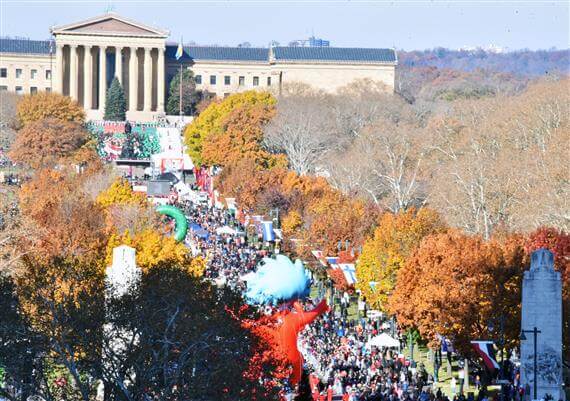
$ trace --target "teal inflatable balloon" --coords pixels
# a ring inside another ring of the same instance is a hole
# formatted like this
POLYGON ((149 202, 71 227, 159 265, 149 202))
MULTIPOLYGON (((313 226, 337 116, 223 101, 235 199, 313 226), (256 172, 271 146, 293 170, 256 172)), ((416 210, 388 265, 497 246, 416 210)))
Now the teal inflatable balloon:
POLYGON ((186 236, 188 228, 188 224, 185 216, 183 212, 179 209, 173 206, 169 205, 162 205, 157 207, 156 211, 160 214, 168 216, 175 220, 175 232, 174 237, 176 241, 180 242, 184 240, 186 236))

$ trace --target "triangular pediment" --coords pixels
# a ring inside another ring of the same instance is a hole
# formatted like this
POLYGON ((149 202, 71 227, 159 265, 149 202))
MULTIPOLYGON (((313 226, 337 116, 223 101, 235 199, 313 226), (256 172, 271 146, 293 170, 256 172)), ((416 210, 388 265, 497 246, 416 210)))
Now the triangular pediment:
POLYGON ((168 32, 157 28, 151 27, 145 25, 114 14, 106 14, 102 16, 92 18, 88 20, 53 28, 52 31, 55 35, 62 34, 94 35, 109 36, 133 36, 165 38, 168 37, 168 32))

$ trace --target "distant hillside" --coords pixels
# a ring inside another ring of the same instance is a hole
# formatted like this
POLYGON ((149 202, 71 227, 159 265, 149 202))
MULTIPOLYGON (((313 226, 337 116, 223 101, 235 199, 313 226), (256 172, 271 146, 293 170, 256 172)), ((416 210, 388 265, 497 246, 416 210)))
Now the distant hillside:
POLYGON ((554 74, 570 75, 570 49, 562 50, 543 50, 535 51, 525 50, 501 53, 482 50, 451 50, 443 48, 436 48, 431 50, 417 51, 398 51, 399 64, 410 67, 436 67, 440 69, 450 69, 462 71, 473 71, 479 69, 488 70, 501 73, 507 73, 529 77, 535 77, 554 74))

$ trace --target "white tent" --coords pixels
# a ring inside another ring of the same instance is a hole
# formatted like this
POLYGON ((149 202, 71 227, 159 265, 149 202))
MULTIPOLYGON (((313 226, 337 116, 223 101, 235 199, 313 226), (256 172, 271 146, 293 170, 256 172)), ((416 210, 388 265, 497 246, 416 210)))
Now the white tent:
POLYGON ((157 154, 151 155, 151 160, 155 168, 162 172, 168 171, 175 172, 183 170, 192 170, 194 166, 191 159, 187 154, 180 151, 169 150, 157 154))
POLYGON ((231 235, 235 235, 236 234, 236 230, 228 226, 224 226, 216 229, 216 233, 219 235, 227 234, 231 235))
POLYGON ((370 339, 366 345, 368 349, 374 346, 380 348, 392 348, 399 347, 400 345, 399 341, 393 338, 389 335, 385 333, 376 336, 370 339))

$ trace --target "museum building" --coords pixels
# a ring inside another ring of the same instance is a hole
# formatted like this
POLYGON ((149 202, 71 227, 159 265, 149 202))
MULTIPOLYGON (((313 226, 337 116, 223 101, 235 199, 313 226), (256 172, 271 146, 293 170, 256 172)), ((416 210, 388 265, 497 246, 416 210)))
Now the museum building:
POLYGON ((392 49, 369 48, 303 47, 275 47, 265 48, 198 46, 185 46, 182 57, 177 60, 175 56, 179 44, 167 42, 168 31, 136 22, 113 13, 50 29, 54 39, 45 41, 11 38, 0 38, 0 90, 24 94, 42 91, 54 91, 72 97, 84 107, 90 120, 102 120, 105 104, 105 93, 115 75, 122 84, 127 101, 127 119, 139 121, 151 121, 164 112, 169 82, 181 67, 192 70, 198 89, 207 91, 221 97, 240 91, 254 89, 269 90, 279 94, 285 83, 301 82, 330 93, 359 79, 367 79, 385 84, 388 90, 393 91, 397 61, 396 52, 392 49))

